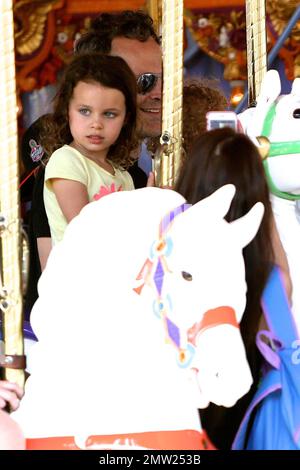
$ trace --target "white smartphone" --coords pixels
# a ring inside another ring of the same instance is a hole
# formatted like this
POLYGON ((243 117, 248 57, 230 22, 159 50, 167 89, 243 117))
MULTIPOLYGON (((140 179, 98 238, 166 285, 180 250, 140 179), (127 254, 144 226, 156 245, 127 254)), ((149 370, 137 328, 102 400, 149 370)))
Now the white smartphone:
POLYGON ((211 111, 206 114, 207 126, 207 130, 209 130, 221 128, 228 127, 232 128, 237 131, 238 129, 238 122, 236 113, 232 111, 211 111))

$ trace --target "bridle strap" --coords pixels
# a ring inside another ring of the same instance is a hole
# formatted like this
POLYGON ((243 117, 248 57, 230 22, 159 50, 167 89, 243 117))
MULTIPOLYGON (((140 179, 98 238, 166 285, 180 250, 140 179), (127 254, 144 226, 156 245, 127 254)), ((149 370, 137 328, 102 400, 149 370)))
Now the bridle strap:
POLYGON ((188 341, 196 347, 196 340, 198 335, 208 329, 219 325, 228 324, 233 326, 239 329, 239 325, 236 319, 236 315, 234 309, 228 306, 221 306, 214 309, 208 310, 203 316, 203 317, 199 323, 195 323, 188 331, 188 341))
MULTIPOLYGON (((287 200, 293 201, 300 200, 300 196, 292 193, 282 191, 278 189, 273 180, 270 173, 268 161, 269 156, 270 158, 283 155, 295 154, 300 153, 300 141, 298 140, 292 141, 274 142, 270 144, 270 150, 267 158, 263 160, 264 169, 265 169, 266 176, 271 193, 280 198, 287 200)), ((276 105, 277 104, 273 103, 270 108, 265 118, 263 125, 262 136, 269 138, 271 133, 273 124, 276 114, 276 105)))

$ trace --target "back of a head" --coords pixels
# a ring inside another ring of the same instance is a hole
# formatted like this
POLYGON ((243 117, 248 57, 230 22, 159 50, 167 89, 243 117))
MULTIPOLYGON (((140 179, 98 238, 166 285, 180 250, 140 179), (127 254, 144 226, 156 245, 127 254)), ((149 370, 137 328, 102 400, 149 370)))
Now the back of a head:
POLYGON ((196 139, 206 131, 206 113, 212 111, 224 111, 227 107, 227 101, 222 91, 217 88, 210 83, 203 80, 197 80, 193 79, 184 84, 183 91, 183 132, 184 146, 186 154, 189 154, 196 139))
MULTIPOLYGON (((184 83, 182 95, 182 131, 184 154, 183 159, 184 161, 186 155, 190 154, 194 143, 200 135, 206 132, 207 123, 206 118, 206 113, 212 111, 224 111, 227 107, 227 102, 226 98, 220 89, 217 88, 215 83, 204 79, 189 79, 184 83)), ((148 151, 154 155, 160 144, 160 137, 156 137, 148 139, 147 144, 148 151)))
POLYGON ((152 18, 146 13, 142 11, 137 11, 128 10, 116 13, 105 13, 101 14, 92 21, 90 31, 83 35, 75 42, 74 53, 79 54, 93 52, 100 52, 104 54, 110 54, 113 39, 117 37, 125 37, 131 39, 136 39, 142 42, 146 41, 151 37, 159 44, 160 40, 154 29, 152 18))
POLYGON ((258 200, 268 205, 269 193, 262 163, 257 149, 248 137, 229 128, 223 128, 207 132, 196 140, 178 179, 176 190, 184 196, 189 203, 194 203, 208 196, 221 186, 230 183, 235 185, 236 193, 226 220, 233 220, 244 215, 258 200))

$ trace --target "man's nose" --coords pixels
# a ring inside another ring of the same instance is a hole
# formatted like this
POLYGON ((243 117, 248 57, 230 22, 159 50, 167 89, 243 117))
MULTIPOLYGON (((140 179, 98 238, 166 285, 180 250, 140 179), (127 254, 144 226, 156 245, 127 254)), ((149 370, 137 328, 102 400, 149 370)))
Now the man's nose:
POLYGON ((154 87, 147 95, 153 99, 160 100, 162 99, 162 78, 160 77, 158 77, 157 81, 154 87))

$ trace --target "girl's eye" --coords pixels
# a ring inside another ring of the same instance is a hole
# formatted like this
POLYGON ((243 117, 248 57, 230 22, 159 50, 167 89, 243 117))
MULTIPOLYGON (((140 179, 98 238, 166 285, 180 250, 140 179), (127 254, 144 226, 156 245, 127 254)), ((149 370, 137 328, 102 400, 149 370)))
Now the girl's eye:
POLYGON ((86 108, 81 108, 80 110, 79 108, 79 113, 85 116, 88 116, 90 114, 90 110, 86 108))
POLYGON ((193 279, 192 275, 190 273, 183 271, 181 273, 184 280, 188 281, 192 281, 193 279))
POLYGON ((116 117, 116 114, 117 113, 108 111, 104 113, 106 117, 111 118, 112 118, 116 117))

